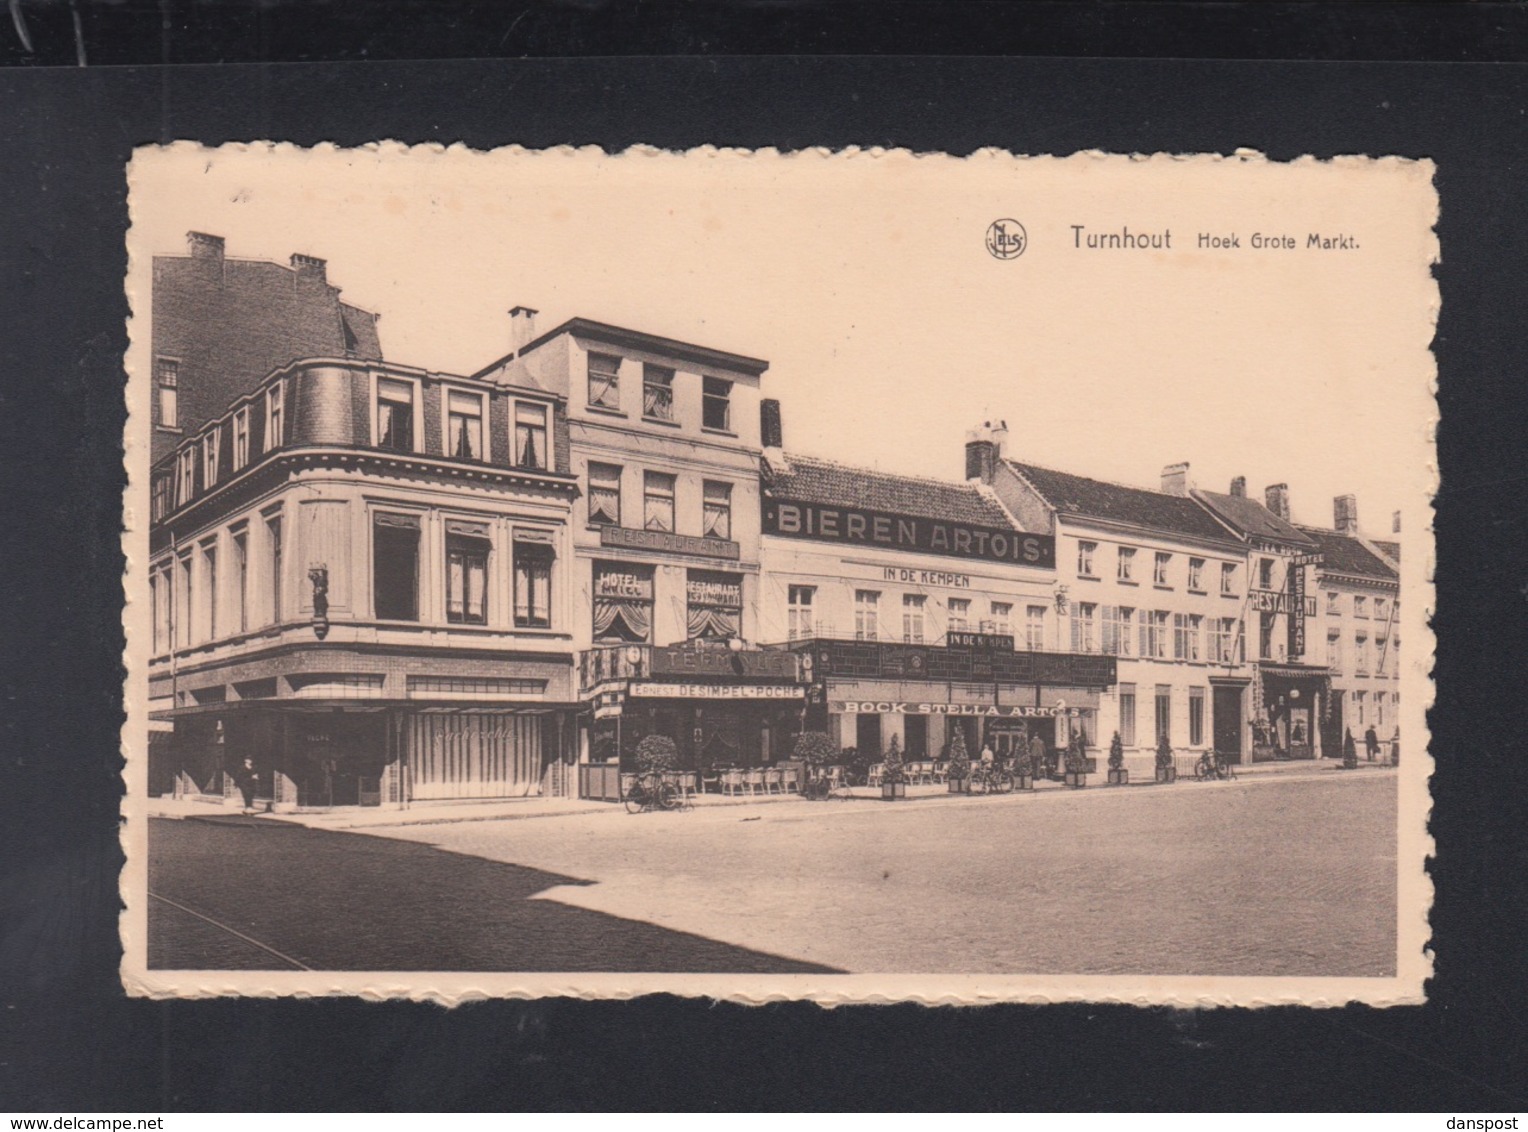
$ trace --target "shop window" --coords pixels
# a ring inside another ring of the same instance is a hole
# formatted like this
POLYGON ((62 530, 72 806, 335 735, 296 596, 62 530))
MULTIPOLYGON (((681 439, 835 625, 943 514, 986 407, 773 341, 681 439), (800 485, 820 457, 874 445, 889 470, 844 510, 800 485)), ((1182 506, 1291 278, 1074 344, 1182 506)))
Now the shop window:
POLYGON ((230 536, 230 545, 232 556, 234 595, 233 623, 236 632, 242 633, 248 630, 248 586, 249 582, 248 553, 248 538, 247 527, 242 526, 232 529, 230 536))
POLYGON ((1134 616, 1134 609, 1130 607, 1104 606, 1103 611, 1102 652, 1108 655, 1129 656, 1132 652, 1132 640, 1134 616))
POLYGON ((673 532, 675 528, 675 475, 648 471, 644 476, 644 529, 654 531, 673 532))
POLYGON ((1266 611, 1260 613, 1259 634, 1259 658, 1265 660, 1273 658, 1273 645, 1275 618, 1275 614, 1266 611))
POLYGON ((176 493, 177 505, 183 507, 189 503, 194 495, 196 455, 194 448, 189 447, 182 450, 178 456, 176 493))
POLYGON ((923 643, 926 600, 925 596, 920 594, 903 594, 903 643, 923 643))
POLYGON ((1236 565, 1232 563, 1221 563, 1221 571, 1220 592, 1225 595, 1234 595, 1236 591, 1236 565))
POLYGON ((605 525, 621 526, 621 467, 590 462, 588 472, 588 521, 591 526, 605 525))
POLYGON ((1117 564, 1117 577, 1119 581, 1129 582, 1133 581, 1133 572, 1136 550, 1129 547, 1120 547, 1118 551, 1117 564))
POLYGON ((970 627, 969 613, 970 609, 970 600, 961 598, 951 598, 948 602, 949 631, 967 631, 970 627))
POLYGON ((281 624, 283 607, 283 572, 284 568, 283 523, 280 512, 265 514, 266 556, 269 583, 270 611, 270 624, 281 624))
POLYGON ((484 460, 484 433, 483 429, 484 401, 482 394, 447 390, 446 448, 449 455, 456 459, 473 460, 484 460))
POLYGON ((593 567, 593 635, 597 642, 647 642, 651 640, 654 584, 653 567, 622 563, 595 563, 593 567))
POLYGON ((1012 631, 1012 615, 1013 607, 1012 603, 993 601, 990 606, 993 632, 1000 635, 1010 635, 1012 631))
POLYGON ((1165 552, 1156 552, 1154 558, 1154 584, 1158 586, 1169 586, 1169 573, 1172 554, 1165 552))
POLYGON ((545 405, 517 400, 515 408, 515 462, 517 466, 530 469, 546 469, 549 465, 547 422, 547 409, 545 405))
POLYGON ((704 377, 703 382, 703 428, 719 431, 730 431, 730 398, 732 382, 712 377, 704 377))
POLYGON ((1031 605, 1026 608, 1025 647, 1030 651, 1042 651, 1044 647, 1046 606, 1031 605))
POLYGON ((247 404, 234 412, 232 428, 233 438, 233 470, 238 471, 245 467, 249 460, 249 438, 250 410, 247 404))
POLYGON ((277 448, 282 444, 284 437, 284 382, 277 380, 266 390, 266 412, 264 442, 264 451, 269 452, 277 448))
POLYGON ((1189 745, 1196 747, 1204 744, 1204 714, 1205 692, 1203 688, 1192 686, 1189 690, 1188 712, 1189 732, 1189 745))
POLYGON ((1122 744, 1127 747, 1136 746, 1136 692, 1135 685, 1121 683, 1119 687, 1119 725, 1122 744))
POLYGON ((813 637, 815 630, 814 610, 816 587, 801 585, 789 585, 788 590, 788 634, 791 641, 813 637))
POLYGON ((460 624, 487 624, 487 581, 491 546, 486 525, 448 520, 446 539, 446 618, 448 622, 460 624))
POLYGON ((412 382, 378 378, 377 382, 376 425, 375 430, 376 444, 379 448, 402 453, 415 452, 415 387, 412 382))
POLYGON ((619 382, 620 357, 591 353, 588 357, 588 402, 590 406, 617 411, 620 409, 619 382))
POLYGON ((878 639, 878 608, 880 593, 876 591, 864 590, 855 590, 855 640, 874 641, 878 639))
POLYGON ((552 576, 555 558, 552 544, 536 541, 529 541, 522 535, 517 535, 514 544, 514 591, 515 625, 520 628, 551 628, 552 576))
POLYGON ((704 536, 730 540, 732 509, 731 496, 732 488, 730 484, 706 480, 703 485, 703 519, 702 532, 704 536))
POLYGON ((1073 652, 1084 653, 1091 653, 1095 651, 1095 622, 1097 607, 1094 603, 1076 602, 1072 604, 1071 621, 1071 646, 1073 652))
POLYGON ((221 448, 221 426, 215 426, 205 436, 202 443, 203 461, 203 479, 204 489, 209 489, 217 483, 221 448))
POLYGON ((1172 743, 1171 714, 1171 687, 1167 685, 1157 685, 1155 691, 1155 706, 1154 719, 1155 733, 1158 739, 1164 736, 1172 743))
POLYGON ((1188 569, 1187 588, 1196 591, 1203 591, 1203 574, 1205 563, 1204 558, 1191 557, 1188 561, 1188 569))
POLYGON ((742 589, 742 575, 695 570, 689 570, 686 582, 687 608, 687 632, 689 639, 728 640, 741 637, 742 589))
POLYGON ((643 416, 649 419, 663 421, 674 421, 673 394, 674 370, 650 364, 643 364, 643 416))
POLYGON ((156 382, 158 391, 158 426, 168 429, 179 429, 178 410, 178 382, 179 364, 177 360, 166 358, 157 358, 155 365, 156 382))
POLYGON ((419 620, 418 577, 420 531, 418 518, 414 516, 380 513, 374 516, 373 531, 373 587, 375 616, 381 620, 415 621, 419 620))
POLYGON ((1079 541, 1077 548, 1077 574, 1081 577, 1094 577, 1094 558, 1097 547, 1096 542, 1084 541, 1079 541))

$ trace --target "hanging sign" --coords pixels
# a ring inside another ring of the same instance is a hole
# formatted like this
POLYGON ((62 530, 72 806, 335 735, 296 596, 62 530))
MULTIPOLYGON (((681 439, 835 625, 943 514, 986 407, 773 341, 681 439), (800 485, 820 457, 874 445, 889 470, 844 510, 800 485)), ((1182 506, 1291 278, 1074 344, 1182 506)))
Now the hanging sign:
POLYGON ((946 634, 946 643, 949 647, 981 651, 1013 651, 1015 647, 1015 638, 1009 634, 998 634, 952 630, 946 634))
POLYGON ((630 693, 631 697, 658 698, 718 699, 797 700, 804 698, 804 691, 800 686, 777 685, 750 685, 736 684, 726 685, 635 682, 631 686, 630 693))
POLYGON ((1303 656, 1306 650, 1306 606, 1305 567, 1298 565, 1291 565, 1288 574, 1289 606, 1287 646, 1288 655, 1291 659, 1303 656))

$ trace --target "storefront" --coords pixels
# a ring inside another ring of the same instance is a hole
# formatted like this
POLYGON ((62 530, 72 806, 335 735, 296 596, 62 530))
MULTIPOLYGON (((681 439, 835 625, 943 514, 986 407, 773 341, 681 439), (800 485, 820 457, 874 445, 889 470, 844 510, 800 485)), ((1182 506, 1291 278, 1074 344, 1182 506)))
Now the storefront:
POLYGON ((1253 761, 1290 758, 1340 757, 1341 751, 1324 750, 1323 738, 1330 735, 1330 718, 1333 710, 1330 675, 1325 667, 1267 663, 1256 665, 1252 686, 1252 704, 1253 761))
MULTIPOLYGON (((801 682, 798 657, 788 651, 747 648, 735 635, 724 642, 700 638, 676 646, 598 646, 581 655, 580 681, 587 704, 583 762, 590 767, 633 769, 636 748, 648 735, 663 735, 675 741, 679 770, 709 771, 719 767, 756 767, 772 765, 790 757, 806 705, 806 686, 801 682)), ((734 591, 730 583, 707 579, 695 593, 705 617, 725 617, 734 591)), ((585 773, 581 793, 587 797, 604 797, 609 793, 607 773, 585 773)))

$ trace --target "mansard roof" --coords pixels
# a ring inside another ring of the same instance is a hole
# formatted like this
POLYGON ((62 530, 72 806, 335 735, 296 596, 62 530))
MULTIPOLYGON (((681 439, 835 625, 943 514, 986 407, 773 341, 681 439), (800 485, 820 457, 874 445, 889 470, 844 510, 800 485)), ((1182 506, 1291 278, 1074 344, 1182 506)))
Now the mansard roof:
POLYGON ((764 473, 765 491, 773 496, 826 505, 863 508, 867 510, 1013 530, 1020 529, 998 501, 976 485, 892 473, 847 465, 817 458, 791 454, 785 457, 785 467, 766 464, 764 473))

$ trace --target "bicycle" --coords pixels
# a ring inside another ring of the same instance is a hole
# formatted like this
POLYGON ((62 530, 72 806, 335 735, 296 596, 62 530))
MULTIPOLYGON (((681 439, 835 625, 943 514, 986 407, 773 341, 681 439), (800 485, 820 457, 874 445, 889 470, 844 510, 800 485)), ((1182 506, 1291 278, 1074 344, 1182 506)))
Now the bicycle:
POLYGON ((1207 751, 1201 755, 1195 767, 1195 777, 1196 781, 1217 780, 1235 780, 1237 776, 1232 765, 1221 755, 1207 751))
POLYGON ((648 810, 677 810, 686 806, 683 794, 679 787, 660 772, 649 772, 637 776, 623 796, 623 802, 628 812, 633 814, 648 810))
POLYGON ((986 794, 1009 793, 1015 789, 1015 779, 1004 762, 984 763, 979 762, 972 774, 972 790, 986 794))

